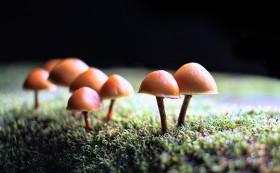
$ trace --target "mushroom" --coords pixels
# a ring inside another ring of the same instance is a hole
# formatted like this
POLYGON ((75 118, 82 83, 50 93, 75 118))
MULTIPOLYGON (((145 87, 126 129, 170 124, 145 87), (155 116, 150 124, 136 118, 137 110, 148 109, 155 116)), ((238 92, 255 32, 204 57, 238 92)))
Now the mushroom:
POLYGON ((186 111, 190 101, 192 95, 216 94, 218 94, 217 87, 214 79, 211 75, 204 67, 197 63, 188 63, 179 68, 174 75, 174 77, 178 84, 180 89, 180 94, 186 95, 183 102, 178 120, 178 125, 181 126, 184 124, 186 111))
POLYGON ((58 85, 67 86, 69 86, 76 77, 89 68, 87 64, 85 64, 82 60, 75 58, 67 58, 63 60, 50 72, 49 79, 50 80, 54 83, 58 85))
POLYGON ((102 110, 103 108, 103 104, 101 99, 98 93, 94 90, 88 87, 82 87, 74 92, 72 96, 69 98, 66 110, 76 111, 80 111, 83 113, 87 130, 92 130, 91 122, 89 116, 89 112, 98 112, 102 110))
POLYGON ((28 75, 23 85, 23 89, 32 90, 36 91, 35 92, 35 109, 37 109, 41 106, 39 104, 38 91, 41 90, 55 90, 56 88, 56 86, 47 80, 49 76, 49 72, 46 70, 41 68, 37 68, 33 70, 28 74, 28 75))
POLYGON ((111 120, 113 115, 113 107, 116 99, 120 98, 121 97, 128 97, 133 95, 134 94, 134 90, 132 86, 126 79, 119 75, 113 73, 103 85, 100 90, 100 92, 99 92, 102 99, 111 99, 111 104, 110 102, 109 110, 107 116, 107 120, 111 120))
POLYGON ((70 85, 70 92, 73 92, 78 89, 85 86, 89 87, 93 89, 98 92, 101 88, 102 86, 108 78, 108 76, 100 70, 96 68, 90 67, 88 70, 82 73, 76 78, 74 80, 70 85))
POLYGON ((157 101, 159 111, 161 119, 161 123, 162 131, 163 134, 167 132, 168 129, 166 119, 166 115, 164 105, 164 98, 170 98, 175 99, 180 98, 179 89, 178 85, 176 81, 171 74, 166 71, 162 70, 158 70, 158 71, 151 72, 142 82, 139 89, 138 93, 149 94, 155 96, 157 101))
POLYGON ((48 60, 44 65, 44 67, 48 72, 49 70, 49 72, 57 66, 63 59, 50 59, 52 60, 48 60))

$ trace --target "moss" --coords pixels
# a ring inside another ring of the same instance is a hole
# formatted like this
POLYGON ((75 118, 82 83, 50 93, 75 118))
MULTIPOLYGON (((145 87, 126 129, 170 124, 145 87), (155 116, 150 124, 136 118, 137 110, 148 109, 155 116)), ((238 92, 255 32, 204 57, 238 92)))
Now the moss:
MULTIPOLYGON (((98 113, 91 113, 93 131, 87 132, 84 127, 84 123, 79 114, 73 116, 65 110, 66 102, 70 95, 67 89, 61 88, 53 93, 41 92, 42 103, 42 109, 38 112, 33 111, 32 92, 21 91, 20 86, 8 88, 1 88, 0 105, 0 171, 5 172, 50 172, 54 171, 69 172, 194 172, 262 172, 266 170, 277 171, 280 166, 280 141, 279 112, 260 108, 245 108, 239 107, 218 111, 222 105, 218 104, 208 96, 198 96, 193 98, 184 127, 176 127, 176 121, 182 100, 165 100, 169 131, 165 135, 161 135, 160 122, 155 100, 152 96, 138 95, 134 97, 118 100, 113 121, 109 122, 104 121, 109 102, 105 102, 105 110, 98 113)), ((136 90, 142 77, 144 78, 148 70, 132 70, 114 69, 105 71, 109 74, 118 72, 132 82, 136 90)), ((6 86, 19 85, 27 71, 30 67, 20 66, 12 69, 12 74, 19 77, 13 81, 5 82, 6 86)), ((224 80, 230 80, 221 74, 216 74, 218 86, 226 87, 224 80)), ((249 88, 247 83, 241 82, 250 93, 262 91, 266 87, 249 88)), ((273 88, 279 83, 275 80, 265 78, 264 81, 273 88)), ((227 94, 231 93, 224 87, 221 92, 227 94)), ((257 77, 257 84, 261 81, 262 77, 257 77)), ((250 81, 255 82, 252 78, 248 77, 250 81)), ((275 91, 275 96, 280 91, 275 91)))

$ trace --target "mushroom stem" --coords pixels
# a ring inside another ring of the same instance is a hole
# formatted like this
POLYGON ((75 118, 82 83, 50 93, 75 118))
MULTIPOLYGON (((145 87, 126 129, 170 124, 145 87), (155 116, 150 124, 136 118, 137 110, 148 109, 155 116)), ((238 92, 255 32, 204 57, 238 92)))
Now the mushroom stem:
POLYGON ((109 110, 107 116, 107 121, 111 120, 113 115, 113 108, 115 101, 115 99, 111 99, 111 104, 110 102, 109 110))
POLYGON ((38 110, 40 106, 39 101, 38 90, 35 90, 35 109, 38 110))
POLYGON ((178 124, 179 126, 183 126, 184 124, 186 112, 191 98, 193 96, 191 95, 185 95, 183 103, 181 109, 178 120, 178 124))
POLYGON ((85 122, 87 130, 90 130, 88 131, 92 130, 91 122, 88 111, 84 111, 81 113, 83 113, 85 120, 85 122))
POLYGON ((163 134, 167 132, 168 128, 166 119, 166 115, 164 105, 163 97, 156 97, 159 111, 161 119, 161 123, 162 131, 163 134))

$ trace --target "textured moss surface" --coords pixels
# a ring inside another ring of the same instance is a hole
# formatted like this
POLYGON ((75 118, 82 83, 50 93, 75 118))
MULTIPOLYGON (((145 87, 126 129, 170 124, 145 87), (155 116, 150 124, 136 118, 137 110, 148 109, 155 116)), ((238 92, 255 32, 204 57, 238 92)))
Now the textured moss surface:
MULTIPOLYGON (((0 67, 0 170, 4 172, 16 172, 20 171, 37 172, 49 172, 53 171, 74 172, 180 172, 265 172, 269 171, 274 172, 280 171, 280 143, 279 110, 275 103, 280 95, 279 80, 264 77, 213 73, 216 80, 220 94, 211 96, 194 96, 191 101, 184 127, 180 128, 176 126, 176 122, 182 101, 182 99, 165 99, 165 104, 169 129, 168 133, 161 135, 160 120, 155 98, 151 96, 135 94, 134 97, 117 100, 113 119, 110 123, 104 120, 110 101, 104 101, 105 109, 99 113, 90 113, 94 131, 86 132, 84 121, 79 113, 74 116, 64 108, 70 95, 67 88, 60 88, 55 92, 51 93, 44 91, 40 93, 41 107, 39 111, 33 111, 33 92, 21 90, 24 78, 35 65, 10 65, 0 67), (246 105, 248 99, 254 101, 252 105, 246 105)), ((136 92, 143 78, 153 70, 147 69, 118 68, 114 69, 103 69, 109 75, 115 73, 122 75, 132 83, 136 92)))

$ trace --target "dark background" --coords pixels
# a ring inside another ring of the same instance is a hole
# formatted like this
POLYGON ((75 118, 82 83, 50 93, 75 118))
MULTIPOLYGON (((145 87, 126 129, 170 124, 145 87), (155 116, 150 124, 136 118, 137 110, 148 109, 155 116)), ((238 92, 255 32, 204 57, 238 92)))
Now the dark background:
POLYGON ((100 67, 125 66, 143 66, 159 69, 172 68, 176 69, 187 62, 198 62, 211 71, 237 72, 259 74, 280 77, 280 72, 278 63, 280 42, 279 25, 280 10, 276 4, 251 3, 219 4, 205 3, 195 4, 184 1, 128 0, 104 0, 96 1, 92 0, 90 3, 85 1, 65 2, 22 1, 18 2, 10 1, 2 5, 1 13, 1 46, 0 63, 11 63, 27 61, 43 61, 53 58, 62 58, 72 56, 79 57, 91 66, 100 67))

